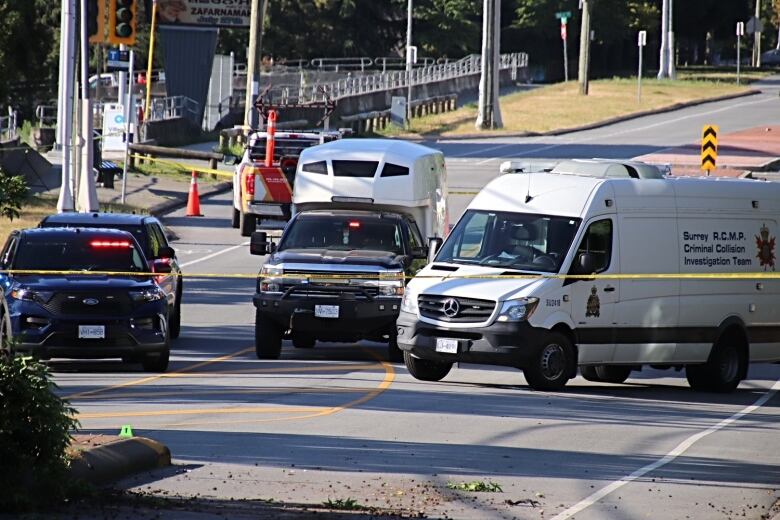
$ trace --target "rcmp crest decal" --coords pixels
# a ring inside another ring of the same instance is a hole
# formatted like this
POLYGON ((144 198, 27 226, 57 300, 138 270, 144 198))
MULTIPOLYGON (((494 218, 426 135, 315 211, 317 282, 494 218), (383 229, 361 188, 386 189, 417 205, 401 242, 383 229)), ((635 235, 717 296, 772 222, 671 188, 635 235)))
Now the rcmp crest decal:
POLYGON ((764 223, 760 230, 760 234, 755 236, 758 250, 757 257, 760 262, 760 266, 764 268, 764 271, 775 271, 775 262, 776 258, 775 253, 776 237, 771 237, 768 228, 765 223, 764 223))
POLYGON ((593 286, 591 290, 591 295, 588 297, 586 311, 585 317, 600 317, 600 300, 597 294, 597 287, 593 286))

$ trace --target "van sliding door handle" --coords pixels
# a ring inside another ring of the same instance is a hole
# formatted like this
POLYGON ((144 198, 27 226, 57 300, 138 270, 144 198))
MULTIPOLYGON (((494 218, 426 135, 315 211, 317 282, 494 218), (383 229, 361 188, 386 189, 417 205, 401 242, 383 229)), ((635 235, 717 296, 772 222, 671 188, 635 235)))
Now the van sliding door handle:
POLYGON ((615 291, 615 287, 609 286, 608 286, 603 289, 604 292, 613 292, 615 291))

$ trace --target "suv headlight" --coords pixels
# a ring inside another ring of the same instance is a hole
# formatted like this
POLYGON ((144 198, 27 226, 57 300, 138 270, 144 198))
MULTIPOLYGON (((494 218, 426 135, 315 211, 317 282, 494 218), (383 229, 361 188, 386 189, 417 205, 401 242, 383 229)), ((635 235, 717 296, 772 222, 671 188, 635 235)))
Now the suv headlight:
POLYGON ((158 287, 147 289, 137 291, 130 291, 129 294, 130 298, 135 302, 150 302, 157 301, 161 300, 165 298, 166 294, 163 290, 158 287))
POLYGON ((523 298, 514 300, 510 300, 503 302, 497 321, 502 322, 519 322, 528 320, 538 305, 539 299, 534 297, 529 298, 523 298))
POLYGON ((404 293, 404 295, 401 304, 401 311, 406 312, 412 314, 418 314, 418 310, 417 295, 408 291, 404 293))
POLYGON ((53 291, 37 291, 19 284, 13 284, 10 294, 12 298, 19 300, 46 303, 53 297, 53 291))

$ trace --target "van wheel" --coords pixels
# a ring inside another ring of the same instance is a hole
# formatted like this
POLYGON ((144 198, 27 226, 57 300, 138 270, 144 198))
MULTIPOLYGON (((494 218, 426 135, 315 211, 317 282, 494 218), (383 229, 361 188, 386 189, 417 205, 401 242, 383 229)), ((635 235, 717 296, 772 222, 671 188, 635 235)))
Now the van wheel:
POLYGON ((299 335, 293 335, 292 340, 294 347, 300 349, 310 349, 315 347, 316 342, 315 338, 310 336, 298 334, 299 335))
POLYGON ((397 332, 394 330, 390 332, 388 340, 388 357, 389 361, 394 362, 403 362, 404 358, 403 351, 399 348, 397 340, 397 332))
POLYGON ((523 368, 525 377, 530 387, 536 390, 561 390, 569 380, 572 369, 576 362, 574 349, 569 339, 561 333, 553 332, 548 335, 546 340, 532 360, 531 365, 523 368))
POLYGON ((686 365, 686 377, 693 390, 726 393, 736 389, 746 372, 747 364, 746 351, 744 341, 733 334, 728 334, 719 339, 714 346, 706 363, 699 365, 686 365))
POLYGON ((626 366, 614 366, 600 365, 595 367, 595 371, 599 381, 618 384, 623 383, 629 376, 633 368, 626 366))
POLYGON ((405 364, 410 374, 416 379, 426 381, 439 381, 445 377, 451 369, 453 363, 442 362, 438 362, 416 358, 412 356, 410 352, 403 351, 403 356, 405 364))
POLYGON ((258 359, 279 359, 281 352, 283 332, 280 327, 257 310, 256 312, 255 331, 255 348, 258 359))
POLYGON ((239 210, 235 208, 232 208, 232 213, 231 224, 232 228, 237 229, 239 228, 241 215, 239 210))
POLYGON ((246 214, 240 211, 239 221, 239 228, 241 236, 248 237, 256 230, 256 226, 257 222, 256 216, 251 214, 246 214))

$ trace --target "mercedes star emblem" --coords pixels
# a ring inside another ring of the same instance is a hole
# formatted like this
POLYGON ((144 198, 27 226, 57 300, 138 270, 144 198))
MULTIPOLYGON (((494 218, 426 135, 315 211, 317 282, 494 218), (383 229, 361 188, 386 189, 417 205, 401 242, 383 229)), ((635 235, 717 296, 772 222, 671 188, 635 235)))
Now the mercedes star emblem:
POLYGON ((449 298, 443 301, 443 311, 446 316, 450 318, 454 318, 459 312, 460 306, 457 300, 453 298, 449 298))

